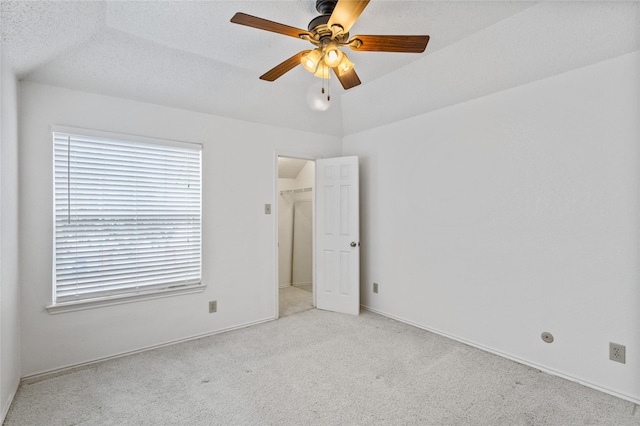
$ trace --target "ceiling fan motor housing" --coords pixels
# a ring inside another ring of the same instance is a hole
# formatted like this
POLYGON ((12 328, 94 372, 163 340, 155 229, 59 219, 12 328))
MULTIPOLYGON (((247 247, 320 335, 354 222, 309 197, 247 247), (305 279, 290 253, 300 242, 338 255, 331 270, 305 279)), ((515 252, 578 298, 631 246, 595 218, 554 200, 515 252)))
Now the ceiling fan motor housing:
POLYGON ((324 14, 316 17, 309 22, 308 27, 309 32, 315 35, 322 32, 323 28, 328 28, 326 24, 327 24, 331 16, 330 14, 324 14))
POLYGON ((329 21, 337 3, 337 0, 316 0, 316 8, 321 14, 310 21, 308 25, 308 31, 313 34, 315 40, 319 41, 321 45, 326 44, 333 40, 339 43, 345 43, 349 37, 349 32, 343 32, 336 35, 333 32, 327 25, 329 21))
POLYGON ((324 15, 331 15, 337 3, 337 0, 317 0, 316 3, 316 10, 320 13, 324 15))
MULTIPOLYGON (((327 25, 336 6, 338 0, 316 0, 316 10, 322 14, 318 16, 310 21, 308 25, 308 31, 313 34, 314 38, 322 43, 323 41, 327 43, 334 38, 332 30, 327 25)), ((343 42, 348 38, 348 33, 343 33, 338 37, 336 37, 336 41, 343 42)))

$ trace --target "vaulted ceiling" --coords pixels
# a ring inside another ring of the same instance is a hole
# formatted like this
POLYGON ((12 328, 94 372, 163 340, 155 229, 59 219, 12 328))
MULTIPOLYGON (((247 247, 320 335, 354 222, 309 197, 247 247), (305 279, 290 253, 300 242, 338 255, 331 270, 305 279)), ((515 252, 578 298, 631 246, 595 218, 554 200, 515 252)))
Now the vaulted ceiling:
POLYGON ((13 65, 19 79, 169 106, 248 121, 341 136, 459 103, 640 49, 640 2, 412 1, 392 1, 372 0, 351 30, 351 34, 429 34, 431 38, 425 54, 348 52, 363 84, 345 92, 335 78, 330 82, 331 106, 326 112, 315 111, 308 105, 307 94, 318 92, 320 81, 299 66, 271 84, 257 77, 287 58, 311 45, 304 41, 230 23, 230 18, 239 11, 303 29, 317 14, 314 0, 258 1, 1 1, 0 14, 3 56, 13 65))

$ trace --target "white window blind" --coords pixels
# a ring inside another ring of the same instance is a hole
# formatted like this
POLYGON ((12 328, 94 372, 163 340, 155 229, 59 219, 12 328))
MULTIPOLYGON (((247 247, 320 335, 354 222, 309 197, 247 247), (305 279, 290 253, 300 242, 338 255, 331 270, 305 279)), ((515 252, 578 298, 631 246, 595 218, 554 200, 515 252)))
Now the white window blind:
POLYGON ((201 273, 201 146, 193 144, 152 144, 54 132, 55 231, 54 246, 54 304, 159 292, 178 287, 199 285, 201 273))

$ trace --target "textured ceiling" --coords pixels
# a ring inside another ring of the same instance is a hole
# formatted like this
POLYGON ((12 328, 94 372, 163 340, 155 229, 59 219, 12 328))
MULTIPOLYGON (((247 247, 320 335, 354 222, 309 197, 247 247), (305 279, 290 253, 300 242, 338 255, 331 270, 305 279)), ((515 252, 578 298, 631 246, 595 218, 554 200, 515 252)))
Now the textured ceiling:
POLYGON ((392 1, 372 0, 351 30, 351 34, 428 34, 432 37, 425 54, 348 52, 364 84, 345 92, 334 78, 331 80, 331 107, 323 113, 309 108, 308 93, 317 94, 320 81, 299 66, 271 84, 257 77, 287 58, 311 45, 301 40, 229 23, 234 13, 240 11, 303 29, 316 14, 314 0, 274 1, 73 1, 1 1, 0 15, 3 52, 21 79, 192 110, 221 116, 339 136, 352 133, 478 97, 636 50, 640 42, 640 3, 630 2, 414 1, 392 1))

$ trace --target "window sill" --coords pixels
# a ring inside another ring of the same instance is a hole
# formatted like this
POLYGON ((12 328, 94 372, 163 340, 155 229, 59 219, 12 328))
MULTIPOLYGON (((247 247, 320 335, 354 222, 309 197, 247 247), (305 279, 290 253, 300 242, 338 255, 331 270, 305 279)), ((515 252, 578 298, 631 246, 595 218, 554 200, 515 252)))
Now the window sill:
POLYGON ((207 286, 200 284, 191 286, 183 287, 145 293, 141 293, 130 295, 125 295, 105 297, 85 300, 81 301, 67 302, 59 303, 46 306, 47 311, 51 314, 56 314, 83 310, 122 304, 155 299, 187 294, 198 293, 202 293, 207 286))

